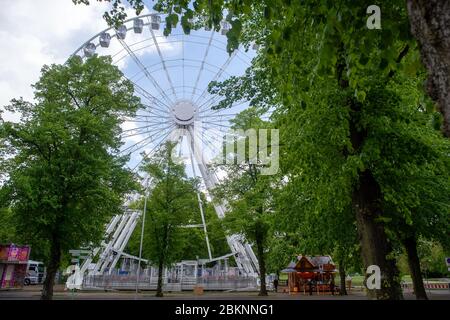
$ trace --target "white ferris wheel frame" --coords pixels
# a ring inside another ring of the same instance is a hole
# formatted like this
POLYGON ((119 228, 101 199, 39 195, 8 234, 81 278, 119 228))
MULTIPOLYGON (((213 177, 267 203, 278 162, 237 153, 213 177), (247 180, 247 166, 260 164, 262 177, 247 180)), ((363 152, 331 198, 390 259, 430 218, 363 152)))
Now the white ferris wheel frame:
MULTIPOLYGON (((140 71, 134 76, 125 78, 133 83, 136 93, 150 104, 141 103, 147 113, 127 120, 148 124, 148 128, 144 127, 123 130, 122 138, 126 139, 134 136, 150 134, 144 139, 120 152, 135 153, 153 143, 152 150, 148 153, 144 152, 141 160, 134 167, 132 171, 136 171, 143 160, 150 157, 168 140, 179 141, 186 137, 193 174, 196 176, 195 160, 206 190, 209 194, 219 181, 215 172, 206 166, 203 153, 198 151, 204 147, 198 145, 199 138, 206 147, 212 150, 220 139, 213 136, 206 138, 194 130, 194 123, 200 121, 206 128, 213 129, 223 133, 227 127, 223 122, 233 118, 235 114, 221 114, 221 110, 210 110, 220 99, 219 95, 208 96, 207 86, 199 93, 198 85, 205 70, 215 74, 209 82, 220 80, 224 74, 229 76, 226 69, 236 57, 246 64, 251 63, 238 55, 243 53, 237 49, 218 67, 206 61, 211 47, 215 47, 226 52, 222 47, 226 44, 213 38, 216 32, 212 29, 202 60, 185 59, 183 50, 183 98, 178 97, 177 92, 181 86, 175 86, 168 70, 173 62, 179 62, 180 59, 164 59, 155 30, 159 30, 162 14, 151 13, 125 20, 119 30, 111 27, 104 30, 95 35, 78 48, 70 57, 77 55, 83 59, 93 55, 99 47, 109 47, 111 40, 116 39, 124 49, 113 55, 113 59, 123 52, 126 52, 115 63, 130 56, 140 71), (129 45, 125 41, 127 32, 131 30, 141 34, 144 28, 148 28, 160 60, 157 64, 145 66, 132 47, 147 40, 140 41, 129 45), (199 63, 199 70, 193 87, 185 84, 184 68, 197 66, 187 64, 199 63), (153 73, 163 70, 170 87, 166 91, 162 88, 153 73), (159 94, 152 94, 137 83, 144 78, 148 79, 159 94), (185 88, 191 90, 190 97, 187 100, 185 88), (162 128, 157 125, 165 121, 169 125, 162 128), (145 130, 153 126, 153 131, 145 130), (134 79, 140 74, 139 80, 134 79)), ((102 274, 107 270, 111 272, 122 256, 136 258, 138 262, 145 261, 142 257, 142 250, 144 223, 142 225, 139 257, 133 257, 123 252, 141 216, 145 219, 147 199, 151 190, 151 178, 147 177, 144 198, 144 212, 126 209, 124 214, 114 216, 106 227, 105 238, 100 247, 94 249, 92 255, 86 259, 80 269, 81 278, 86 271, 92 274, 102 274), (93 269, 87 270, 96 255, 100 256, 93 269)), ((203 227, 208 253, 208 259, 201 259, 205 262, 214 261, 231 256, 235 257, 236 264, 241 273, 250 276, 257 277, 259 269, 257 259, 250 244, 240 234, 228 235, 226 239, 232 253, 223 257, 213 258, 211 251, 200 194, 197 194, 202 221, 201 225, 185 226, 187 227, 203 227)), ((217 216, 222 219, 226 213, 226 203, 214 205, 217 216)), ((178 34, 173 37, 181 36, 183 49, 187 37, 207 38, 202 36, 178 34)), ((221 31, 223 36, 228 31, 229 27, 224 21, 221 31)), ((229 109, 242 106, 247 101, 240 101, 229 109)), ((138 289, 140 268, 137 268, 136 290, 138 289)))

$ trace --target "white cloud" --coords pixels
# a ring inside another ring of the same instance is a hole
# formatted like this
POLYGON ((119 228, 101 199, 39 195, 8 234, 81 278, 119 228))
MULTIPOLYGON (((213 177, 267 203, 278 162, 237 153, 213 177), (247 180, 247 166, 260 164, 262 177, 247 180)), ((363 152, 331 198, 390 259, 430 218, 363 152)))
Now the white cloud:
POLYGON ((43 64, 63 63, 78 46, 95 33, 106 27, 106 23, 101 17, 104 11, 108 9, 108 4, 93 2, 88 6, 80 5, 76 6, 69 0, 19 0, 10 2, 4 6, 0 12, 0 39, 2 46, 0 53, 0 107, 7 105, 11 99, 21 96, 30 101, 33 96, 31 85, 38 80, 43 64))
MULTIPOLYGON (((18 0, 9 3, 0 10, 0 39, 2 46, 0 53, 0 108, 8 104, 11 99, 21 97, 27 100, 33 100, 33 90, 30 86, 39 79, 41 69, 44 64, 64 63, 70 55, 92 36, 108 27, 102 16, 108 9, 110 4, 103 2, 91 1, 90 6, 80 5, 75 6, 71 0, 18 0)), ((179 50, 178 46, 170 43, 164 38, 158 38, 163 54, 170 51, 175 52, 179 50)), ((100 51, 101 54, 114 54, 123 49, 119 42, 115 38, 108 50, 100 51)), ((152 55, 156 54, 155 45, 136 52, 137 56, 152 55)), ((139 35, 129 31, 126 41, 130 44, 140 41, 139 35)), ((128 57, 117 64, 121 68, 126 68, 131 59, 128 57)), ((4 117, 10 121, 18 118, 6 113, 4 117)), ((130 18, 135 15, 131 9, 126 12, 130 18)), ((161 35, 163 31, 156 31, 156 36, 161 35)), ((143 15, 149 12, 147 8, 143 11, 143 15)), ((144 43, 136 46, 138 48, 144 47, 144 43)))

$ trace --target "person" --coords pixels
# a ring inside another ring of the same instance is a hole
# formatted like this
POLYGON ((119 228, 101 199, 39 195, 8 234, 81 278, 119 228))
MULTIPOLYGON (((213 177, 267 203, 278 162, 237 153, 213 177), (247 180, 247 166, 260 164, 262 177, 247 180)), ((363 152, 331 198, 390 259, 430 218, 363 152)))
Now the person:
POLYGON ((273 281, 274 291, 277 292, 278 284, 278 278, 275 278, 273 281))
POLYGON ((313 289, 313 283, 312 279, 308 279, 309 291, 309 295, 312 295, 313 289))
POLYGON ((347 288, 348 286, 348 292, 352 291, 351 290, 352 277, 348 274, 346 278, 347 288))
POLYGON ((334 296, 335 286, 334 278, 335 277, 331 276, 330 289, 333 296, 334 296))

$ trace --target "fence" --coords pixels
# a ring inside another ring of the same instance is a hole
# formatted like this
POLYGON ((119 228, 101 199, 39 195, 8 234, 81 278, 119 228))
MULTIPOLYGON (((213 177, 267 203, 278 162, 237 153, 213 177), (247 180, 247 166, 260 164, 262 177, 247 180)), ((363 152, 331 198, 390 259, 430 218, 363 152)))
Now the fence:
MULTIPOLYGON (((450 284, 448 283, 424 283, 424 288, 427 289, 450 289, 450 284)), ((413 284, 411 283, 402 283, 402 288, 404 289, 413 290, 413 284)))
MULTIPOLYGON (((206 290, 215 290, 219 291, 236 290, 257 290, 257 279, 255 278, 242 276, 232 277, 185 277, 174 279, 164 276, 163 279, 163 291, 174 291, 193 290, 195 286, 202 286, 206 290)), ((136 287, 136 275, 124 275, 107 274, 103 275, 86 275, 83 280, 83 289, 89 289, 118 290, 134 290, 136 287)), ((156 290, 158 278, 157 276, 149 276, 144 274, 139 277, 139 290, 156 290)))

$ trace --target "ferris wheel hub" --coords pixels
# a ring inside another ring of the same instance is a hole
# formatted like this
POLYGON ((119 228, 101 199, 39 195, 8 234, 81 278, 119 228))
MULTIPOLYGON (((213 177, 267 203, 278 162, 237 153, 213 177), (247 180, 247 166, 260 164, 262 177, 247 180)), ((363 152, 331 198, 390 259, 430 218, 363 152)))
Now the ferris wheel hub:
POLYGON ((176 123, 176 124, 184 126, 188 125, 193 123, 195 119, 196 109, 192 101, 186 100, 183 100, 176 102, 174 106, 172 108, 172 114, 176 123))

